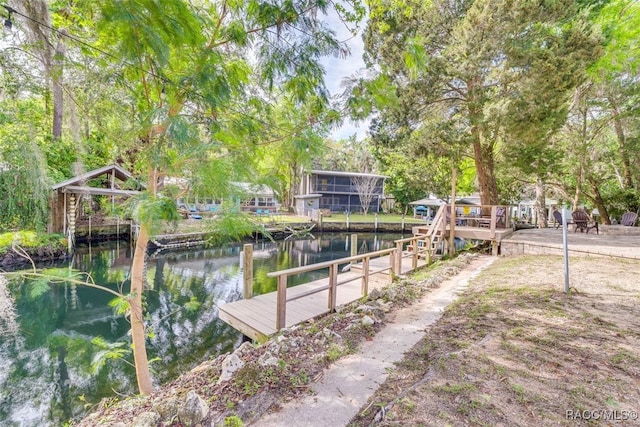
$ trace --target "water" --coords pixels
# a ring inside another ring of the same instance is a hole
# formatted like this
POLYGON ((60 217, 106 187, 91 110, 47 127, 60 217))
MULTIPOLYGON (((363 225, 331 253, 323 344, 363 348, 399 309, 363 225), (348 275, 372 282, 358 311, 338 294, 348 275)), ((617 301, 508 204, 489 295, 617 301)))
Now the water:
MULTIPOLYGON (((129 323, 121 316, 117 316, 109 305, 114 296, 101 290, 61 283, 40 287, 32 282, 9 286, 15 301, 20 329, 18 336, 0 338, 0 426, 58 426, 70 419, 80 417, 102 398, 136 393, 136 383, 130 350, 129 323), (44 293, 38 296, 37 289, 44 289, 44 293)), ((242 272, 239 264, 241 244, 213 249, 192 249, 185 251, 154 254, 149 259, 146 274, 149 290, 145 293, 148 330, 151 334, 147 349, 156 384, 166 383, 205 360, 233 350, 243 339, 239 333, 218 319, 218 305, 242 298, 242 272)), ((254 243, 254 295, 276 290, 276 280, 265 277, 268 272, 350 256, 350 234, 327 234, 312 239, 254 243)), ((132 261, 129 244, 115 243, 108 246, 79 249, 71 262, 71 268, 90 273, 95 283, 114 289, 128 290, 128 272, 132 261)), ((401 235, 359 234, 358 253, 393 247, 393 241, 401 235)), ((291 279, 291 285, 326 275, 326 272, 314 272, 306 276, 291 279)))

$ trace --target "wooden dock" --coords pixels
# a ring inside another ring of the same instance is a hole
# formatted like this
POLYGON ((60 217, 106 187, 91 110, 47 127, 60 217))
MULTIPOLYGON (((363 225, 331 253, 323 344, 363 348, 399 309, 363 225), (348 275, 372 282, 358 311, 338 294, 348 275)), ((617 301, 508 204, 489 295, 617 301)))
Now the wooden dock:
MULTIPOLYGON (((450 226, 445 219, 448 206, 442 205, 430 225, 414 227, 414 237, 397 240, 394 248, 311 265, 268 273, 267 276, 277 278, 277 291, 252 297, 253 279, 245 277, 244 299, 219 306, 219 318, 252 339, 263 341, 283 328, 292 326, 332 311, 337 307, 357 300, 368 294, 370 290, 382 287, 396 276, 412 271, 430 262, 437 253, 445 253, 450 226), (328 277, 288 288, 288 277, 321 269, 329 269, 328 277), (351 263, 351 269, 347 272, 339 272, 338 267, 351 263)), ((494 253, 498 253, 500 242, 513 233, 505 207, 495 206, 479 206, 478 209, 490 210, 491 215, 487 217, 475 216, 456 216, 455 237, 491 241, 494 253), (470 223, 476 226, 463 226, 470 223)), ((244 268, 252 272, 252 266, 249 262, 244 268)))
MULTIPOLYGON (((406 253, 402 256, 399 271, 395 248, 317 264, 269 273, 269 277, 278 277, 278 291, 232 302, 219 306, 219 318, 251 339, 263 341, 283 327, 289 327, 306 321, 334 310, 336 306, 347 304, 361 298, 373 289, 380 289, 391 281, 393 274, 407 273, 413 270, 413 255, 406 253), (286 283, 287 276, 329 268, 329 277, 287 288, 286 283), (353 262, 349 271, 338 273, 338 265, 343 265, 353 262)), ((425 260, 418 260, 418 266, 425 265, 425 260)))

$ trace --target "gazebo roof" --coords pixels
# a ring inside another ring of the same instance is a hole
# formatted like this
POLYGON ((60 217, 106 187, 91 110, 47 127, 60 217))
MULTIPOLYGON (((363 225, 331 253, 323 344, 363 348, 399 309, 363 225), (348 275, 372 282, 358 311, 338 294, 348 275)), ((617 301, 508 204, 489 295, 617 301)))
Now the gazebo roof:
POLYGON ((97 178, 103 175, 111 175, 120 181, 124 182, 130 179, 135 180, 132 174, 115 163, 74 177, 51 186, 53 190, 61 190, 62 192, 90 194, 95 195, 124 195, 128 196, 140 194, 140 191, 134 190, 126 190, 115 188, 112 184, 109 188, 101 187, 93 187, 86 185, 87 181, 97 178))

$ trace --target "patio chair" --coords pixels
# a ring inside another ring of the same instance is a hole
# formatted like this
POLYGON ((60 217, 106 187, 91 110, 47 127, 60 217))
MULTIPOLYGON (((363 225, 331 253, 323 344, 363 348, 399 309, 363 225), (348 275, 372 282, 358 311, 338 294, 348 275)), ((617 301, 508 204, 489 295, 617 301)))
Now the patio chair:
POLYGON ((622 215, 621 222, 622 226, 628 226, 632 227, 636 225, 635 224, 638 218, 638 214, 637 213, 628 211, 622 215))
POLYGON ((590 229, 596 228, 597 235, 599 232, 598 225, 597 221, 592 221, 588 214, 583 210, 577 210, 572 213, 572 217, 575 225, 574 232, 575 232, 579 229, 581 230, 579 231, 588 233, 590 229))
MULTIPOLYGON (((554 211, 553 212, 553 216, 555 220, 556 224, 555 228, 557 229, 562 225, 563 221, 562 214, 560 211, 556 210, 554 211)), ((567 219, 567 224, 573 223, 567 219)))

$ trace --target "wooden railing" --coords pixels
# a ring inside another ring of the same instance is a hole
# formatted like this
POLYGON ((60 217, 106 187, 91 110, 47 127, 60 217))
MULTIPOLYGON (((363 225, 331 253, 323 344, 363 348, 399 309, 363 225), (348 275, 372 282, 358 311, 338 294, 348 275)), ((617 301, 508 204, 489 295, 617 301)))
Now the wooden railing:
POLYGON ((277 290, 276 329, 279 330, 286 326, 286 303, 299 299, 303 297, 324 291, 328 289, 328 309, 331 311, 335 310, 336 304, 337 286, 351 282, 355 280, 362 279, 361 291, 363 296, 368 294, 368 289, 369 275, 389 270, 391 271, 391 277, 394 273, 394 265, 396 248, 390 248, 384 250, 348 257, 320 263, 268 273, 266 277, 273 277, 277 278, 277 290), (328 285, 320 286, 305 292, 301 292, 291 297, 287 297, 287 285, 288 277, 327 268, 329 268, 329 281, 328 285), (342 281, 338 281, 338 265, 362 261, 362 274, 342 281), (382 269, 371 271, 369 263, 370 259, 380 257, 386 255, 390 255, 390 265, 382 269))
POLYGON ((363 296, 368 295, 369 275, 389 271, 392 280, 395 275, 402 274, 402 258, 413 257, 412 269, 416 269, 418 264, 418 258, 422 253, 418 241, 424 240, 424 236, 414 236, 406 239, 395 240, 395 247, 374 252, 352 256, 330 261, 268 273, 267 277, 277 278, 276 329, 280 330, 286 326, 286 303, 317 293, 328 290, 328 299, 327 306, 330 311, 335 310, 336 304, 337 289, 340 285, 361 279, 361 292, 363 296), (292 296, 287 295, 288 277, 329 268, 329 283, 304 292, 299 292, 292 296), (362 274, 348 277, 339 282, 338 272, 338 265, 352 263, 362 262, 362 274), (370 269, 370 259, 380 257, 389 255, 389 265, 374 271, 370 269), (405 251, 405 244, 410 247, 411 251, 405 251))

